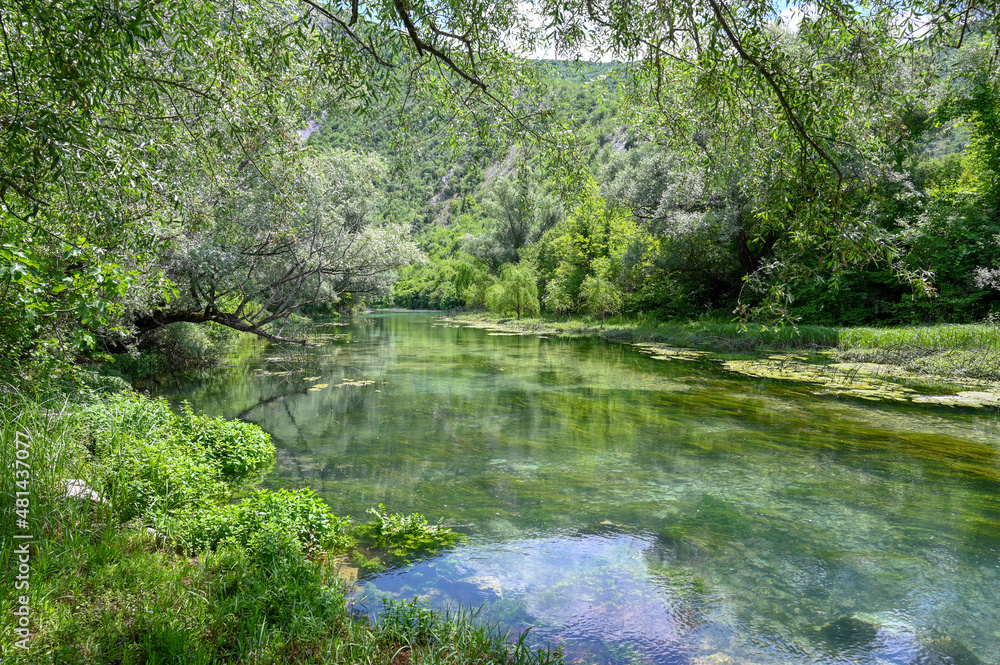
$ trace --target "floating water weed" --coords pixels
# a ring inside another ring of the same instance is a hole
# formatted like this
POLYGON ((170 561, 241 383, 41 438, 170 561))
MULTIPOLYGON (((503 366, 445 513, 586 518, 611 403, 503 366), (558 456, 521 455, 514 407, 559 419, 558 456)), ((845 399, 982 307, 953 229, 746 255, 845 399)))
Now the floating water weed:
POLYGON ((758 360, 729 360, 722 363, 725 369, 745 376, 792 381, 816 386, 811 393, 855 397, 869 400, 908 401, 958 406, 987 407, 1000 405, 1000 382, 989 382, 913 372, 906 367, 872 362, 830 362, 824 357, 817 357, 815 362, 806 362, 796 356, 772 356, 758 360), (950 388, 949 394, 926 395, 920 391, 939 392, 942 387, 950 388), (961 392, 962 387, 978 388, 961 392))
POLYGON ((407 515, 387 512, 381 503, 379 507, 367 510, 374 518, 371 522, 355 526, 354 533, 362 544, 383 550, 392 557, 399 559, 421 553, 434 552, 454 545, 462 540, 462 536, 440 525, 431 525, 419 512, 407 515))
POLYGON ((691 349, 674 347, 665 344, 649 343, 636 343, 632 345, 646 353, 650 354, 653 359, 662 360, 684 360, 695 361, 703 359, 710 355, 709 352, 691 349))

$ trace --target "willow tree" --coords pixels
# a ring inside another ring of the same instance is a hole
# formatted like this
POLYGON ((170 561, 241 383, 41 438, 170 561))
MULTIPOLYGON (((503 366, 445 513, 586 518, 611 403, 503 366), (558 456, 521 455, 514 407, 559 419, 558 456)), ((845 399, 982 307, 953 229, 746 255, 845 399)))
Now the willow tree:
POLYGON ((495 273, 499 273, 503 265, 510 263, 518 263, 525 248, 534 243, 565 216, 558 200, 539 183, 537 177, 525 168, 523 173, 499 179, 488 188, 481 205, 488 224, 485 232, 468 240, 465 249, 495 273))
POLYGON ((623 304, 623 298, 621 292, 614 283, 607 279, 597 276, 588 276, 583 282, 580 289, 580 295, 590 313, 600 317, 601 323, 600 327, 603 331, 606 316, 616 314, 621 308, 623 304))
POLYGON ((487 289, 485 299, 487 307, 498 314, 514 313, 519 320, 524 315, 539 314, 539 303, 536 276, 528 263, 523 262, 518 264, 507 264, 502 267, 500 278, 487 289))
POLYGON ((338 301, 342 295, 381 297, 389 293, 394 271, 420 258, 420 252, 409 238, 409 228, 379 219, 379 208, 382 197, 379 181, 385 172, 385 164, 379 157, 346 151, 335 151, 306 159, 300 172, 284 174, 285 179, 294 183, 294 193, 279 194, 273 185, 256 177, 213 205, 214 219, 202 229, 188 229, 175 238, 161 257, 163 273, 177 286, 177 296, 135 319, 134 326, 140 333, 178 322, 212 322, 279 341, 290 341, 268 328, 307 306, 338 301))

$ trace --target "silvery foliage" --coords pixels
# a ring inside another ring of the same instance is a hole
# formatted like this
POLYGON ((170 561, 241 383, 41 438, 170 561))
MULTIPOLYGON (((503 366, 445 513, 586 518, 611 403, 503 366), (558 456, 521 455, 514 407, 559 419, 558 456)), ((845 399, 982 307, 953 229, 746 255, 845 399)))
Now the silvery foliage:
POLYGON ((499 272, 503 264, 520 262, 522 249, 537 242, 543 234, 565 218, 565 213, 559 200, 544 189, 533 174, 522 174, 503 178, 495 182, 482 201, 482 208, 489 223, 485 233, 467 237, 465 243, 466 251, 485 263, 493 272, 499 272))
POLYGON ((704 210, 705 183, 701 171, 692 167, 688 160, 674 153, 665 151, 650 143, 643 143, 630 150, 617 153, 605 168, 602 180, 606 183, 605 194, 611 200, 627 205, 639 219, 646 220, 652 232, 670 233, 673 226, 672 220, 679 214, 704 210))
POLYGON ((342 150, 314 156, 285 171, 282 178, 251 176, 216 206, 214 217, 206 229, 184 233, 175 243, 167 271, 179 286, 185 307, 208 312, 220 312, 252 326, 261 326, 282 318, 303 305, 337 301, 344 292, 375 296, 386 294, 394 281, 393 270, 421 258, 407 227, 378 218, 382 196, 378 183, 385 173, 385 163, 378 157, 342 150))
POLYGON ((605 168, 603 176, 605 195, 610 200, 628 207, 654 238, 660 239, 663 250, 657 260, 664 269, 677 269, 727 261, 725 247, 740 230, 745 212, 736 187, 721 188, 706 177, 706 169, 689 156, 665 150, 649 141, 633 149, 616 154, 605 168))
POLYGON ((990 288, 1000 290, 1000 269, 989 268, 980 266, 975 269, 974 276, 974 281, 977 287, 983 289, 990 288))

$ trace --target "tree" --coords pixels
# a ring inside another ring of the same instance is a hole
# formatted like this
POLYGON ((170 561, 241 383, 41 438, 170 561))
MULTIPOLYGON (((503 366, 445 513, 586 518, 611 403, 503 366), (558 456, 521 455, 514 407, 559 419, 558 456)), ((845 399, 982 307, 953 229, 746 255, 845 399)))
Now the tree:
MULTIPOLYGON (((320 108, 335 107, 362 113, 393 108, 386 120, 398 137, 406 132, 414 108, 430 109, 451 143, 473 135, 488 146, 512 134, 557 149, 567 145, 570 132, 542 130, 550 110, 533 67, 511 51, 539 43, 526 6, 511 0, 435 3, 428 0, 337 3, 258 0, 238 4, 209 1, 125 4, 104 0, 19 0, 0 9, 0 232, 0 284, 6 297, 0 317, 2 352, 17 360, 37 354, 68 357, 92 345, 97 330, 123 328, 181 296, 158 260, 172 243, 209 233, 228 194, 256 183, 284 202, 280 214, 295 218, 297 176, 305 155, 296 131, 320 108)), ((621 58, 629 120, 657 141, 740 156, 731 162, 751 168, 741 189, 752 193, 757 239, 777 230, 785 236, 774 257, 753 274, 770 276, 770 313, 785 315, 789 282, 814 269, 833 270, 893 254, 860 206, 872 180, 883 177, 915 139, 910 127, 915 98, 924 95, 934 50, 978 33, 995 45, 995 4, 889 2, 852 4, 825 2, 801 12, 797 27, 778 28, 780 3, 737 4, 719 0, 640 5, 602 0, 544 0, 535 7, 546 17, 545 35, 566 54, 588 49, 621 58)), ((893 262, 902 275, 921 287, 926 275, 893 262)), ((567 171, 574 170, 573 151, 560 151, 567 171)))
POLYGON ((203 231, 185 233, 173 241, 173 251, 164 256, 164 272, 178 288, 180 296, 136 320, 135 327, 142 332, 180 321, 197 322, 213 321, 241 331, 281 340, 266 327, 307 306, 336 301, 343 294, 377 297, 388 294, 394 270, 421 257, 405 226, 378 222, 379 180, 385 173, 385 165, 378 157, 336 150, 307 160, 302 171, 286 176, 284 186, 296 191, 296 197, 281 196, 271 184, 254 179, 214 204, 215 220, 203 231))
POLYGON ((642 229, 656 241, 656 252, 648 259, 659 273, 656 281, 673 281, 693 305, 712 307, 733 306, 745 276, 753 274, 770 258, 779 234, 765 225, 755 205, 765 193, 749 191, 752 167, 734 159, 740 156, 726 153, 724 141, 710 142, 706 134, 701 153, 691 153, 638 138, 635 147, 613 157, 604 170, 605 191, 608 199, 628 207, 642 229))
POLYGON ((603 330, 606 315, 618 313, 622 306, 622 295, 612 282, 599 276, 587 276, 581 286, 580 295, 588 310, 595 316, 600 316, 601 322, 601 329, 603 330))
POLYGON ((582 285, 590 277, 598 277, 607 281, 622 284, 631 282, 631 276, 640 279, 644 266, 643 256, 649 252, 649 236, 642 231, 624 208, 609 203, 601 196, 595 181, 590 181, 582 192, 580 200, 566 218, 543 236, 532 252, 538 267, 540 281, 545 284, 544 303, 555 312, 579 309, 582 301, 582 285), (631 263, 630 270, 626 266, 626 257, 631 253, 638 255, 631 263))
POLYGON ((491 277, 486 266, 472 256, 464 255, 456 267, 455 280, 455 291, 468 307, 477 307, 486 305, 486 294, 495 280, 491 277))
POLYGON ((523 314, 531 315, 539 312, 538 292, 535 273, 527 263, 523 262, 518 264, 508 264, 503 267, 500 278, 486 291, 486 305, 493 311, 502 315, 513 311, 519 320, 523 314))
POLYGON ((536 241, 565 216, 558 200, 544 189, 535 178, 523 174, 518 177, 510 176, 497 181, 488 192, 482 206, 488 221, 487 233, 472 238, 468 244, 467 251, 488 266, 494 273, 498 273, 504 264, 520 262, 522 249, 536 241))

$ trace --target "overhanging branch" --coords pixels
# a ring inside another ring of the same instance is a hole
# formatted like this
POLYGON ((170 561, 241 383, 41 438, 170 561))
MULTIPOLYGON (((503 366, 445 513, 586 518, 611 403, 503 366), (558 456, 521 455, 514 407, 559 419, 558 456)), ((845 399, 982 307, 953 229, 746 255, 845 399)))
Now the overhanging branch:
POLYGON ((269 340, 306 346, 310 344, 306 340, 290 338, 268 332, 255 325, 249 323, 236 315, 220 312, 207 312, 203 310, 184 309, 174 310, 157 310, 135 320, 134 325, 138 333, 149 332, 171 324, 183 322, 200 324, 210 322, 214 322, 238 331, 253 334, 269 340))

